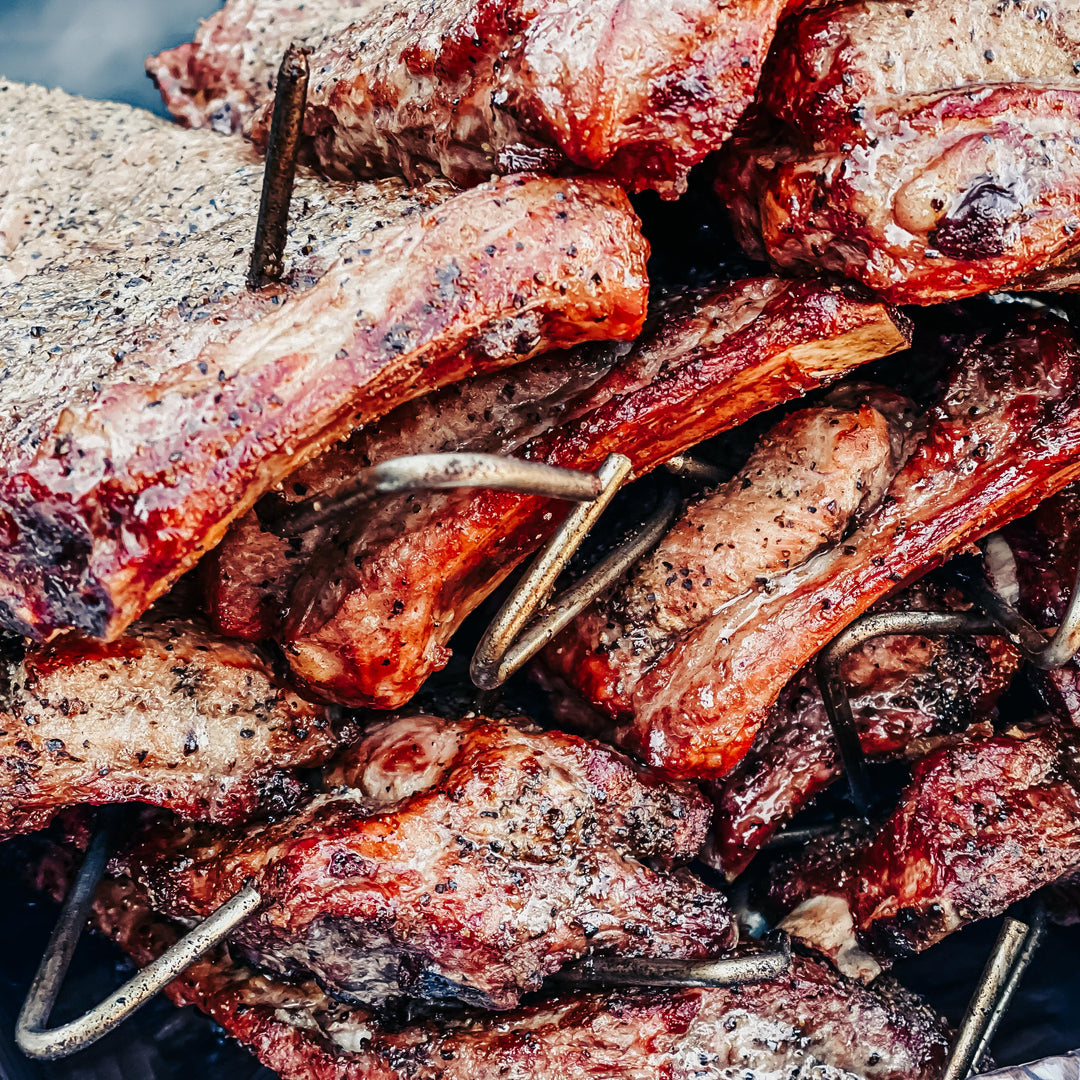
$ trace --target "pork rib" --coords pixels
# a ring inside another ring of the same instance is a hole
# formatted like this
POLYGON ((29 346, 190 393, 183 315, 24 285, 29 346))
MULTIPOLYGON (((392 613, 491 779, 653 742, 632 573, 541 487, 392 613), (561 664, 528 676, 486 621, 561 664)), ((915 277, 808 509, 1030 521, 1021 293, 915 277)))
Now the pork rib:
POLYGON ((691 504, 654 551, 640 561, 616 589, 580 615, 544 655, 550 667, 593 705, 622 722, 634 716, 633 694, 647 673, 676 643, 751 589, 769 591, 777 580, 825 548, 835 545, 880 503, 910 448, 913 430, 911 403, 885 390, 868 388, 862 401, 804 409, 783 419, 759 441, 745 466, 731 480, 691 504))
POLYGON ((68 639, 31 649, 20 662, 5 663, 2 670, 4 708, 0 722, 0 838, 44 827, 63 807, 136 801, 166 807, 182 817, 225 823, 244 819, 256 813, 283 814, 309 792, 296 775, 297 768, 322 765, 349 735, 349 727, 280 686, 264 659, 249 645, 221 640, 192 620, 150 614, 109 645, 68 639))
MULTIPOLYGON (((895 636, 873 639, 850 653, 841 668, 864 753, 872 760, 922 757, 942 742, 959 740, 973 725, 992 720, 998 700, 1020 663, 1020 652, 1001 636, 895 636)), ((746 757, 724 779, 706 786, 715 806, 713 835, 704 861, 734 879, 772 835, 818 794, 842 775, 842 764, 814 672, 805 670, 786 686, 746 757)), ((963 610, 968 607, 953 591, 923 582, 874 610, 963 610)))
MULTIPOLYGON (((197 961, 165 990, 174 1003, 200 1008, 286 1080, 407 1080, 502 1080, 510 1075, 585 1080, 616 1075, 627 1080, 724 1080, 735 1068, 748 1077, 830 1078, 834 1080, 932 1080, 940 1074, 948 1047, 948 1029, 922 1001, 895 986, 874 992, 844 978, 824 963, 795 956, 792 972, 779 980, 730 989, 603 993, 558 998, 509 1013, 478 1014, 414 1023, 399 1031, 383 1030, 371 1013, 336 1002, 311 982, 294 985, 271 980, 218 953, 197 961)), ((99 891, 92 916, 97 927, 142 966, 154 959, 179 936, 174 926, 153 912, 129 880, 107 880, 99 891)))
MULTIPOLYGON (((772 406, 832 381, 854 366, 904 347, 907 325, 881 304, 845 287, 749 278, 656 307, 652 324, 625 358, 573 405, 568 417, 515 451, 519 456, 582 469, 596 469, 610 451, 627 454, 639 476, 679 452, 772 406)), ((288 603, 292 615, 280 637, 295 678, 323 700, 388 708, 401 706, 450 656, 445 644, 467 614, 555 530, 566 508, 547 500, 504 492, 455 493, 414 502, 391 523, 379 522, 392 538, 373 541, 363 532, 346 541, 342 554, 299 583, 288 603)))
POLYGON ((496 173, 598 168, 635 192, 651 187, 672 198, 685 190, 687 172, 725 139, 753 96, 784 0, 685 0, 665 5, 567 0, 530 4, 470 0, 418 6, 405 0, 301 3, 297 0, 232 0, 201 26, 193 42, 150 59, 147 64, 168 108, 188 125, 249 132, 261 143, 268 131, 275 73, 283 51, 295 39, 311 46, 312 81, 305 124, 311 154, 325 173, 340 178, 401 174, 414 181, 441 174, 468 187, 496 173))
POLYGON ((852 534, 788 573, 750 590, 677 642, 639 681, 631 697, 632 714, 614 728, 618 742, 675 776, 713 778, 723 776, 744 756, 784 686, 838 632, 897 586, 920 576, 972 542, 1027 511, 1080 474, 1080 350, 1069 327, 1053 317, 1032 316, 1002 336, 976 335, 959 351, 943 395, 928 414, 926 434, 891 485, 884 500, 852 534))
POLYGON ((784 270, 815 273, 823 268, 853 276, 896 303, 929 303, 1005 288, 1075 288, 1080 226, 1080 148, 1072 137, 1080 101, 1075 61, 1080 47, 1080 8, 1073 0, 1002 2, 994 0, 912 0, 903 4, 866 0, 809 6, 783 24, 762 82, 761 109, 729 143, 718 179, 718 192, 732 206, 743 246, 784 270))
POLYGON ((126 864, 158 910, 172 915, 205 916, 251 879, 264 898, 261 909, 229 938, 262 967, 291 976, 312 972, 338 995, 381 1006, 396 999, 457 1000, 504 1010, 568 961, 590 952, 682 957, 712 956, 733 946, 737 934, 723 895, 708 888, 683 869, 661 875, 640 860, 688 861, 706 839, 708 806, 696 788, 658 780, 611 749, 573 736, 542 732, 525 722, 475 720, 452 723, 420 715, 383 722, 329 772, 332 791, 280 823, 240 830, 163 830, 145 840, 126 864))
POLYGON ((361 423, 377 418, 402 402, 447 383, 584 340, 634 337, 644 316, 646 247, 624 193, 609 181, 510 177, 455 196, 444 185, 412 193, 397 184, 334 186, 306 177, 297 182, 288 283, 253 295, 243 287, 256 210, 261 169, 243 143, 204 132, 186 132, 133 110, 9 83, 0 88, 0 154, 13 174, 6 261, 14 274, 48 261, 0 293, 0 308, 11 313, 0 334, 6 375, 0 387, 0 623, 39 640, 69 626, 103 639, 113 638, 207 550, 267 487, 361 423))
POLYGON ((768 900, 771 909, 790 913, 781 925, 807 942, 839 957, 856 954, 849 941, 850 930, 881 964, 919 952, 969 922, 999 914, 1016 901, 1080 869, 1080 834, 1075 826, 1080 809, 1080 747, 1075 732, 1051 728, 1031 733, 1018 731, 937 751, 918 763, 899 806, 875 834, 859 841, 810 847, 771 873, 768 900))

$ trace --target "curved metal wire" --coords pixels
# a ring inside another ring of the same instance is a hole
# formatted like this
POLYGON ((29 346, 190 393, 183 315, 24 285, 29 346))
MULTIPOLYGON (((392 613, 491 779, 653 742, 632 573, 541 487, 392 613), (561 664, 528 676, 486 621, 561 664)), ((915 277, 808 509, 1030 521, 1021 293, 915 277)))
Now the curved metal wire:
POLYGON ((65 902, 19 1015, 15 1032, 16 1045, 30 1058, 45 1061, 61 1059, 92 1045, 139 1009, 198 958, 225 939, 232 930, 255 910, 261 900, 257 890, 245 887, 152 963, 144 968, 100 1003, 74 1020, 51 1029, 47 1025, 80 938, 111 849, 112 828, 107 821, 98 825, 65 902))
POLYGON ((464 452, 414 455, 391 459, 360 471, 356 477, 330 495, 292 504, 279 496, 267 496, 255 507, 260 523, 268 530, 284 537, 301 535, 313 528, 333 521, 379 496, 417 490, 443 490, 474 487, 494 488, 577 502, 594 500, 601 491, 601 482, 596 474, 493 454, 464 452))
POLYGON ((854 804, 862 816, 869 811, 872 799, 865 758, 852 712, 848 691, 840 672, 844 660, 856 648, 875 637, 908 634, 938 636, 955 633, 981 634, 999 632, 998 625, 992 618, 974 612, 897 611, 865 615, 848 626, 819 654, 816 664, 816 676, 842 760, 854 804))

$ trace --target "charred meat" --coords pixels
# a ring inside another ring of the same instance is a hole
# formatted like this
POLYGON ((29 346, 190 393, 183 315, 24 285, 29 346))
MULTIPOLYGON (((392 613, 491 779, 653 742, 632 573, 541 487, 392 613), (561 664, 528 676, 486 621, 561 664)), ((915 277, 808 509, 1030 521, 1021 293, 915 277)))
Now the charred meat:
POLYGON ((0 85, 0 153, 10 170, 14 229, 5 235, 2 350, 6 375, 0 387, 0 624, 37 640, 70 628, 111 640, 223 535, 228 525, 279 479, 362 423, 441 385, 585 340, 634 337, 644 318, 646 246, 624 193, 609 181, 513 176, 458 195, 442 184, 412 192, 395 182, 344 186, 301 176, 295 193, 288 279, 255 294, 244 287, 262 167, 241 141, 181 129, 134 110, 5 82, 0 85))
MULTIPOLYGON (((614 730, 618 742, 675 776, 715 778, 725 775, 747 752, 783 687, 838 632, 903 582, 919 577, 965 546, 1024 513, 1080 474, 1080 350, 1069 327, 1052 317, 1033 316, 1002 336, 977 336, 960 346, 944 391, 927 415, 924 435, 880 503, 854 531, 792 570, 753 586, 680 639, 646 673, 629 693, 629 705, 614 730)), ((690 561, 670 557, 677 578, 690 561)))
MULTIPOLYGON (((610 451, 628 455, 640 476, 677 453, 770 407, 830 382, 854 366, 904 347, 907 325, 878 302, 842 287, 766 279, 746 280, 656 305, 650 326, 634 346, 555 423, 517 448, 516 436, 500 436, 519 456, 574 468, 596 469, 610 451)), ((486 491, 419 498, 342 538, 336 558, 316 539, 308 548, 324 547, 317 564, 296 547, 306 565, 284 606, 289 615, 278 635, 295 677, 313 696, 346 704, 394 708, 409 700, 430 673, 444 666, 450 654, 446 644, 465 616, 554 531, 566 508, 549 500, 506 492, 486 491)), ((251 517, 241 524, 235 546, 224 549, 230 581, 212 580, 215 610, 221 611, 252 578, 245 577, 243 545, 281 545, 261 538, 251 517)), ((382 430, 402 432, 425 447, 431 433, 406 412, 382 430)), ((530 369, 520 368, 507 383, 489 382, 495 398, 509 387, 517 400, 516 378, 528 393, 530 369)), ((369 458, 363 433, 345 448, 358 469, 369 458)), ((466 443, 486 436, 474 417, 454 437, 466 443)), ((259 556, 248 563, 257 591, 268 592, 259 556)), ((595 361, 576 355, 566 361, 593 371, 595 361)), ((260 602, 249 590, 245 611, 260 602)), ((506 409, 492 400, 493 417, 506 409)), ((394 452, 403 444, 390 436, 394 452)))
POLYGON ((681 869, 662 874, 644 864, 690 860, 705 840, 710 814, 697 789, 655 778, 613 750, 570 735, 542 732, 525 722, 473 720, 451 723, 425 715, 384 721, 328 772, 332 791, 278 824, 235 830, 164 830, 146 839, 127 860, 127 867, 160 911, 176 916, 205 916, 252 879, 265 903, 229 940, 260 967, 292 977, 312 973, 335 994, 378 1006, 398 999, 459 1000, 489 1008, 507 1009, 565 963, 591 952, 685 958, 714 955, 733 946, 737 934, 723 896, 681 869))
MULTIPOLYGON (((941 743, 960 740, 972 726, 993 720, 997 702, 1019 664, 1020 652, 1003 637, 950 635, 945 637, 895 636, 872 639, 848 655, 841 669, 864 754, 873 761, 923 757, 941 743)), ((726 777, 706 786, 715 803, 713 836, 704 860, 731 878, 737 876, 773 834, 843 774, 841 760, 814 672, 801 672, 783 691, 747 756, 726 777)), ((963 610, 969 606, 952 590, 924 582, 877 606, 875 610, 963 610)))
POLYGON ((1080 225, 1080 148, 1073 136, 1080 100, 1076 61, 1080 45, 1080 8, 1070 0, 946 0, 864 1, 807 5, 783 25, 763 79, 759 110, 729 144, 716 186, 733 210, 744 247, 783 270, 814 273, 823 269, 848 274, 896 302, 929 303, 995 290, 1075 287, 1080 225))
POLYGON ((687 171, 723 142, 753 97, 784 0, 686 0, 664 5, 576 0, 530 4, 468 0, 419 6, 406 0, 320 1, 232 0, 202 25, 193 42, 154 57, 147 63, 169 109, 185 124, 248 132, 262 143, 268 130, 276 68, 287 45, 298 39, 311 46, 312 83, 305 126, 311 155, 323 171, 338 178, 402 175, 414 182, 441 174, 467 187, 500 172, 600 170, 635 192, 651 187, 672 198, 685 189, 687 171))
POLYGON ((324 707, 309 704, 281 686, 265 660, 248 644, 220 639, 194 620, 150 615, 129 627, 123 635, 107 645, 70 638, 30 649, 20 661, 4 661, 2 673, 4 706, 0 723, 0 838, 44 827, 63 807, 136 801, 168 808, 181 817, 223 823, 243 820, 259 813, 282 814, 310 793, 297 776, 297 768, 322 765, 348 736, 348 725, 333 721, 324 707))
MULTIPOLYGON (((385 1031, 370 1012, 336 1002, 311 982, 292 985, 274 981, 218 954, 198 961, 166 989, 173 1002, 198 1006, 286 1080, 403 1080, 419 1076, 435 1080, 501 1080, 506 1077, 549 1075, 581 1080, 617 1075, 628 1080, 724 1080, 735 1071, 750 1078, 785 1077, 803 1080, 821 1076, 873 1080, 936 1080, 948 1049, 948 1030, 922 1001, 894 986, 868 989, 841 976, 823 962, 795 956, 792 972, 777 981, 726 989, 604 993, 561 997, 505 1014, 468 1013, 385 1031)), ((95 903, 94 922, 141 966, 151 961, 177 938, 175 927, 152 911, 130 881, 107 881, 95 903)))
POLYGON ((899 806, 873 835, 813 846, 791 858, 771 875, 768 900, 772 910, 788 913, 781 925, 838 961, 842 969, 869 976, 890 960, 918 953, 967 923, 999 914, 1016 901, 1080 869, 1080 835, 1075 824, 1080 813, 1080 746, 1074 731, 1051 727, 1033 732, 1016 731, 939 750, 917 763, 899 806))

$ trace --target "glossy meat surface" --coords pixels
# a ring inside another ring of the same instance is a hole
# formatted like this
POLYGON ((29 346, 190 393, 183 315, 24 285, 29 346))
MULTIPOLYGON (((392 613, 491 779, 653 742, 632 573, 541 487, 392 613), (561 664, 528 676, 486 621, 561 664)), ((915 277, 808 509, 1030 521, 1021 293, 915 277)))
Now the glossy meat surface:
MULTIPOLYGON (((864 753, 872 760, 922 757, 940 743, 959 740, 971 726, 993 719, 997 701, 1019 665, 1020 653, 1001 636, 894 636, 872 639, 852 652, 841 667, 864 753)), ((704 860, 731 878, 737 876, 773 834, 843 774, 839 753, 814 673, 806 669, 785 688, 747 755, 725 778, 705 787, 715 803, 713 836, 704 860)), ((952 591, 922 583, 877 606, 876 610, 965 610, 968 606, 952 591)))
MULTIPOLYGON (((940 1074, 948 1044, 948 1030, 923 1002, 898 988, 876 993, 845 979, 823 963, 796 956, 791 973, 780 980, 733 989, 600 993, 561 997, 509 1013, 479 1014, 414 1023, 399 1031, 381 1030, 372 1014, 335 1002, 311 982, 293 985, 272 981, 217 954, 198 961, 165 990, 174 1002, 198 1006, 285 1080, 520 1080, 550 1075, 575 1080, 728 1080, 734 1070, 748 1080, 933 1080, 940 1074)), ((96 926, 142 966, 158 956, 177 936, 173 926, 149 910, 137 889, 123 881, 107 881, 98 894, 93 916, 96 926)))
POLYGON ((0 87, 0 188, 5 190, 3 233, 0 352, 7 375, 0 387, 0 624, 38 640, 72 626, 90 636, 112 639, 206 551, 266 488, 352 429, 433 388, 582 340, 634 337, 644 316, 646 246, 624 194, 610 181, 511 177, 457 196, 444 184, 412 191, 397 183, 334 185, 304 175, 297 183, 285 283, 253 294, 244 285, 263 169, 246 144, 205 132, 187 132, 136 110, 4 82, 0 87))
MULTIPOLYGON (((859 364, 900 349, 906 344, 906 324, 881 304, 847 288, 766 278, 744 280, 656 306, 652 324, 625 358, 573 405, 568 417, 516 450, 518 456, 573 468, 596 469, 611 451, 628 455, 638 476, 687 448, 766 409, 831 381, 859 364)), ((361 532, 334 561, 313 569, 289 603, 290 617, 281 640, 294 675, 313 696, 347 704, 394 708, 409 700, 430 673, 444 666, 450 655, 446 643, 464 618, 552 533, 567 511, 565 504, 506 492, 455 492, 416 501, 420 514, 398 514, 391 539, 373 543, 361 532)))
POLYGON ((1080 350, 1068 326, 1051 317, 1016 319, 1015 328, 1000 336, 977 336, 960 349, 943 394, 927 415, 925 436, 895 478, 880 506, 849 536, 763 588, 752 589, 677 643, 648 673, 633 692, 633 716, 614 730, 620 743, 677 777, 723 777, 746 753, 784 686, 839 631, 902 583, 922 575, 955 552, 1018 516, 1080 475, 1080 350))
POLYGON ((829 851, 827 844, 806 849, 773 871, 768 900, 777 911, 790 912, 782 925, 814 945, 844 923, 881 962, 919 952, 970 922, 997 915, 1013 903, 1080 869, 1080 833, 1075 825, 1080 811, 1080 746, 1075 733, 1052 728, 1031 733, 1017 731, 937 751, 915 765, 912 780, 897 807, 877 833, 829 851))
POLYGON ((728 482, 691 504, 652 553, 639 562, 613 592, 582 613, 545 652, 546 663, 592 704, 619 721, 633 716, 633 693, 650 669, 688 634, 750 590, 769 591, 777 579, 841 539, 881 501, 910 448, 914 429, 911 404, 885 390, 867 390, 863 401, 815 407, 789 415, 762 437, 744 467, 728 482))
MULTIPOLYGON (((524 442, 566 418, 630 347, 620 343, 551 354, 526 362, 510 372, 501 371, 454 384, 399 407, 377 424, 362 428, 293 473, 274 494, 287 505, 330 494, 362 468, 403 455, 465 450, 512 455, 524 442)), ((282 635, 286 619, 294 624, 312 603, 331 614, 350 583, 348 551, 355 556, 392 540, 404 532, 417 533, 433 526, 458 495, 430 492, 386 497, 369 504, 354 522, 316 527, 298 539, 285 539, 263 529, 254 511, 240 520, 200 567, 206 584, 206 601, 215 625, 228 634, 251 640, 282 635)))
POLYGON ((538 4, 468 0, 422 5, 400 0, 302 3, 277 0, 231 0, 198 31, 194 40, 147 62, 169 109, 186 124, 249 132, 261 143, 268 132, 275 74, 284 49, 295 39, 310 45, 312 78, 305 127, 310 153, 325 173, 341 178, 400 174, 415 182, 441 174, 466 187, 496 174, 531 169, 557 172, 577 168, 602 170, 633 191, 653 188, 672 199, 685 189, 687 171, 724 141, 753 96, 784 0, 679 0, 675 3, 551 0, 538 4))
POLYGON ((333 722, 323 707, 309 704, 279 685, 266 661, 251 646, 218 638, 196 622, 174 617, 148 616, 111 643, 102 645, 68 639, 31 649, 20 662, 4 662, 2 673, 4 709, 0 716, 0 838, 44 827, 63 807, 137 801, 165 807, 185 818, 227 823, 262 813, 281 814, 295 807, 308 790, 296 775, 296 768, 322 765, 349 735, 348 725, 333 722))
POLYGON ((182 836, 169 829, 148 837, 127 862, 157 908, 171 915, 207 915, 251 878, 265 903, 229 939, 260 966, 292 976, 312 972, 337 994, 378 1006, 400 999, 458 999, 488 1008, 508 1008, 566 962, 591 952, 678 957, 716 956, 735 944, 736 932, 724 898, 682 869, 660 874, 640 860, 687 861, 702 846, 709 822, 707 803, 696 789, 655 778, 612 749, 561 733, 544 733, 524 722, 469 720, 455 723, 418 715, 384 721, 328 772, 332 791, 278 824, 232 831, 192 829, 182 836))
POLYGON ((895 302, 928 303, 1000 289, 1075 287, 1080 225, 1080 147, 1073 137, 1080 100, 1080 81, 1075 64, 1080 46, 1080 7, 1072 0, 910 0, 861 0, 809 7, 783 24, 763 77, 760 111, 733 139, 719 173, 718 192, 733 207, 743 245, 783 270, 814 273, 824 268, 853 276, 895 302))

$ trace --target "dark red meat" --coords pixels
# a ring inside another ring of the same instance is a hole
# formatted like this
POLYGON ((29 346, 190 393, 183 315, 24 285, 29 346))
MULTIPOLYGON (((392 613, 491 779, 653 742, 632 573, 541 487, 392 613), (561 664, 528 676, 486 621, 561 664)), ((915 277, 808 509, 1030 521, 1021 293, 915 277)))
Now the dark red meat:
POLYGON ((919 952, 967 923, 999 914, 1016 901, 1080 869, 1080 745, 1075 732, 1052 728, 1030 733, 1018 731, 937 751, 915 765, 912 780, 900 803, 881 828, 868 837, 841 843, 830 852, 828 844, 813 846, 792 857, 771 873, 768 900, 774 910, 790 913, 781 925, 830 954, 847 948, 852 926, 860 942, 882 962, 919 952))
POLYGON ((1054 318, 1037 316, 1017 321, 1014 329, 1000 337, 976 336, 960 351, 943 395, 928 414, 925 436, 894 480, 884 500, 852 534, 781 577, 750 590, 682 639, 651 669, 632 692, 632 715, 615 728, 616 739, 651 763, 679 776, 714 778, 724 775, 744 756, 784 686, 839 631, 900 584, 921 575, 967 545, 1026 511, 1080 474, 1080 350, 1069 327, 1054 318))
POLYGON ((565 963, 590 952, 683 957, 715 956, 735 944, 736 931, 722 894, 709 889, 683 869, 659 874, 641 860, 665 863, 692 858, 707 836, 708 805, 695 788, 657 779, 607 747, 564 734, 542 732, 525 722, 472 720, 450 723, 424 715, 384 721, 328 773, 332 791, 281 823, 238 830, 162 830, 146 839, 126 863, 157 909, 172 915, 205 916, 251 880, 263 896, 262 908, 234 932, 229 940, 262 967, 291 976, 313 973, 337 994, 378 1005, 400 998, 459 999, 489 1008, 507 1008, 565 963))
POLYGON ((456 195, 445 183, 412 192, 397 183, 334 185, 304 175, 297 181, 285 283, 253 294, 244 285, 263 168, 241 141, 182 129, 125 107, 0 82, 0 155, 15 162, 6 203, 19 208, 3 241, 0 344, 6 376, 0 386, 0 624, 39 640, 72 626, 91 636, 112 639, 203 554, 268 487, 361 424, 439 386, 585 340, 634 337, 644 318, 646 245, 624 193, 608 180, 514 176, 456 195))
POLYGON ((1080 231, 1080 146, 1074 138, 1080 102, 1075 58, 1080 54, 1080 7, 1069 0, 908 0, 862 0, 810 6, 784 23, 764 74, 758 114, 729 142, 717 189, 732 208, 744 246, 784 270, 817 274, 822 268, 849 274, 895 302, 928 303, 1005 288, 1074 288, 1080 231))
MULTIPOLYGON (((959 740, 972 725, 993 719, 997 701, 1020 663, 1020 652, 1001 636, 896 636, 873 639, 850 654, 841 667, 864 753, 872 760, 921 757, 943 742, 959 740)), ((723 779, 707 786, 716 808, 712 840, 704 860, 731 878, 737 876, 772 835, 843 773, 838 750, 813 670, 801 672, 783 691, 746 757, 723 779)), ((967 606, 953 592, 922 583, 877 607, 882 610, 964 610, 967 606)))
MULTIPOLYGON (((294 985, 272 981, 218 954, 199 960, 165 990, 174 1002, 198 1006, 285 1080, 501 1080, 511 1077, 557 1076, 569 1080, 657 1080, 725 1080, 734 1070, 750 1080, 780 1077, 853 1076, 873 1080, 936 1080, 949 1047, 946 1027, 920 1000, 894 986, 874 992, 844 978, 823 963, 796 956, 791 973, 780 980, 731 989, 602 993, 558 998, 510 1013, 478 1014, 416 1023, 397 1031, 383 1031, 370 1013, 335 1002, 311 982, 294 985)), ((143 966, 175 940, 176 928, 152 912, 130 882, 108 881, 99 892, 94 911, 94 923, 143 966)))
POLYGON ((249 132, 263 142, 269 125, 275 73, 285 48, 296 39, 310 45, 312 77, 305 127, 311 154, 325 172, 339 178, 401 174, 414 181, 440 174, 467 186, 501 172, 601 169, 635 192, 651 187, 672 198, 685 189, 687 171, 724 140, 753 96, 784 0, 680 0, 662 5, 620 0, 547 0, 539 4, 469 0, 423 5, 402 1, 231 0, 200 27, 194 41, 150 59, 147 66, 170 110, 188 125, 249 132))
MULTIPOLYGON (((906 331, 884 306, 858 293, 818 283, 790 283, 768 278, 744 280, 660 306, 653 326, 618 364, 573 405, 568 419, 523 444, 517 456, 583 469, 596 469, 610 451, 627 454, 639 476, 677 453, 764 410, 835 379, 858 364, 904 347, 906 331)), ((446 494, 419 500, 376 527, 393 535, 374 543, 362 530, 340 556, 313 567, 288 600, 289 617, 281 639, 295 678, 312 694, 327 700, 389 708, 407 702, 431 672, 442 667, 450 656, 446 643, 464 618, 554 531, 566 510, 565 504, 506 492, 484 491, 446 494)))
POLYGON ((248 644, 221 640, 190 619, 150 615, 108 645, 67 639, 31 649, 20 662, 5 661, 0 671, 4 704, 0 726, 0 838, 44 827, 63 807, 136 801, 166 807, 182 817, 223 823, 242 820, 260 812, 282 813, 293 808, 308 791, 295 774, 299 767, 322 765, 351 733, 347 725, 333 722, 326 709, 305 702, 279 684, 266 661, 248 644))

